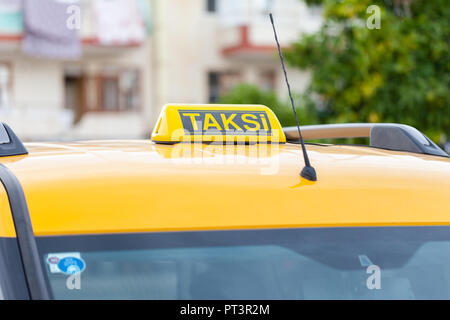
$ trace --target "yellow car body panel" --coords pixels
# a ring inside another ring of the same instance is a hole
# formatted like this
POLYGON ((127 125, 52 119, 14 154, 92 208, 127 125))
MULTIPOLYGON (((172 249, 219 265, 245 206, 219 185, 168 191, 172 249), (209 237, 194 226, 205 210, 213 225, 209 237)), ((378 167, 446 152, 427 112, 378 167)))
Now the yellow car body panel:
POLYGON ((0 184, 0 237, 12 238, 16 237, 16 234, 13 220, 10 207, 8 196, 2 184, 0 184))
MULTIPOLYGON (((300 178, 299 174, 304 165, 300 146, 292 144, 268 145, 263 144, 225 146, 196 143, 192 144, 158 145, 150 141, 100 141, 72 143, 31 143, 26 145, 30 155, 0 159, 17 176, 24 190, 35 234, 39 236, 63 235, 175 231, 314 227, 450 225, 450 162, 448 158, 382 150, 368 147, 307 145, 311 161, 318 174, 318 182, 310 182, 300 178)), ((11 236, 13 229, 7 225, 0 228, 2 234, 11 236)), ((0 224, 10 219, 1 209, 0 224)), ((3 193, 0 192, 2 209, 6 208, 3 193)))

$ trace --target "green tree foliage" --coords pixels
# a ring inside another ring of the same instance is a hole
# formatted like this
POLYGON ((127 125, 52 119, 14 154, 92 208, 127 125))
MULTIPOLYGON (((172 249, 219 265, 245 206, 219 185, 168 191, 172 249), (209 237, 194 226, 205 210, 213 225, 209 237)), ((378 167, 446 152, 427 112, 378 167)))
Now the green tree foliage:
POLYGON ((311 35, 304 35, 285 54, 289 65, 312 71, 312 81, 307 93, 307 97, 314 100, 319 112, 319 122, 395 122, 404 123, 417 127, 438 143, 450 138, 450 7, 447 0, 306 0, 311 5, 322 5, 324 11, 325 21, 320 31, 311 35), (366 11, 370 5, 378 5, 381 10, 381 29, 368 29, 365 22, 373 14, 366 11))
MULTIPOLYGON (((272 109, 278 118, 282 126, 294 126, 296 123, 292 108, 288 102, 281 102, 273 91, 262 90, 254 85, 246 84, 240 84, 233 88, 231 92, 219 99, 219 103, 228 104, 262 104, 272 109)), ((301 122, 301 124, 312 124, 317 123, 316 112, 313 103, 308 103, 308 104, 297 102, 295 106, 302 106, 301 108, 297 107, 297 112, 301 122)), ((303 100, 302 97, 296 97, 296 100, 303 100)))

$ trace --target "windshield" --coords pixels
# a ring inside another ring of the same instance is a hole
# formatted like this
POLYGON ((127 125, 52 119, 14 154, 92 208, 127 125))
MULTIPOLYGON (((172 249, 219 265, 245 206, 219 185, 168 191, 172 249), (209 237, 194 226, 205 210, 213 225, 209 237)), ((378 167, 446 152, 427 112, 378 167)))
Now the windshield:
POLYGON ((328 299, 450 299, 450 227, 374 227, 370 228, 334 228, 189 232, 51 237, 38 237, 38 245, 51 292, 56 299, 328 299))

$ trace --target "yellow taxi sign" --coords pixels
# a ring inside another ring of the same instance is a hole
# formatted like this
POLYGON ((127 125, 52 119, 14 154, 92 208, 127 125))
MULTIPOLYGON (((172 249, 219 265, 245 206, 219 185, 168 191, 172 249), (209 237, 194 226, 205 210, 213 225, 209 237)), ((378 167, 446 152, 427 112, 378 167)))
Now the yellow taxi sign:
POLYGON ((186 104, 180 105, 170 104, 164 106, 155 128, 152 134, 152 140, 157 143, 200 142, 241 142, 245 143, 249 142, 260 143, 285 143, 286 139, 280 123, 272 110, 265 106, 261 105, 190 105, 186 104))

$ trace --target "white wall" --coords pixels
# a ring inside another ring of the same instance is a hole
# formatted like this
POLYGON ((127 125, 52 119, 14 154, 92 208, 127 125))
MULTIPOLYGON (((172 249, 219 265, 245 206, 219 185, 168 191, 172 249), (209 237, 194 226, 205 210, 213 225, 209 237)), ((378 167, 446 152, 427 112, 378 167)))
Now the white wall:
POLYGON ((45 108, 58 109, 64 104, 64 94, 63 72, 62 63, 57 61, 37 59, 23 56, 13 60, 13 99, 15 107, 20 108, 45 108))
POLYGON ((9 63, 11 67, 12 82, 11 87, 12 90, 10 100, 11 105, 7 108, 0 110, 0 120, 9 124, 20 137, 24 139, 30 139, 34 137, 58 136, 70 127, 72 117, 71 113, 61 109, 64 101, 63 79, 61 63, 55 61, 35 59, 23 56, 19 51, 15 52, 13 51, 0 54, 0 59, 9 63))

